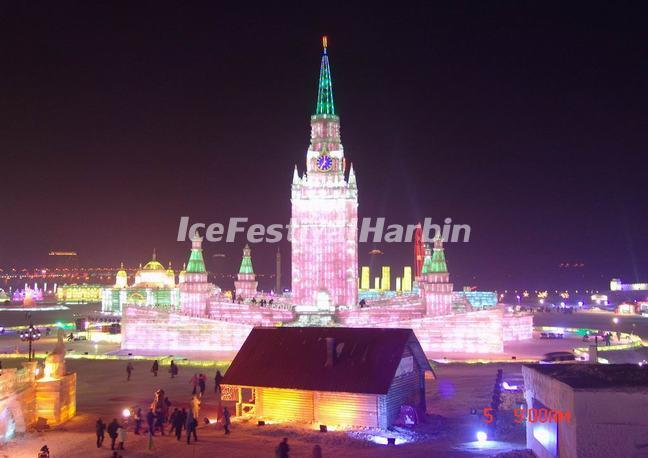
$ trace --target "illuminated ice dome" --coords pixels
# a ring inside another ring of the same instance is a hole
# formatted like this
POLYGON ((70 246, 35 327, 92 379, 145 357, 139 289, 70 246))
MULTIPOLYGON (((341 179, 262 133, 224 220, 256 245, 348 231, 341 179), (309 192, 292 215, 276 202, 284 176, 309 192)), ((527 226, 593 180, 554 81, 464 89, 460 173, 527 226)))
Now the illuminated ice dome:
POLYGON ((160 262, 156 260, 156 255, 154 250, 152 259, 144 265, 144 267, 137 271, 135 277, 135 282, 133 286, 140 287, 155 287, 153 288, 171 287, 175 287, 175 275, 172 269, 167 270, 160 262))

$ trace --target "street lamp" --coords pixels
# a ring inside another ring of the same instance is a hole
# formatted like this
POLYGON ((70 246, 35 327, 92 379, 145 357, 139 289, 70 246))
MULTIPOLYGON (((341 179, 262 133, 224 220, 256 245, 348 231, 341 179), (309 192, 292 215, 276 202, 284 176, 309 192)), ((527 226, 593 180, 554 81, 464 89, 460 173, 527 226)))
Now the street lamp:
POLYGON ((29 353, 28 360, 32 362, 32 358, 35 358, 35 352, 32 345, 33 342, 40 339, 41 335, 40 331, 34 327, 30 319, 30 324, 28 328, 20 333, 20 340, 29 342, 29 353))

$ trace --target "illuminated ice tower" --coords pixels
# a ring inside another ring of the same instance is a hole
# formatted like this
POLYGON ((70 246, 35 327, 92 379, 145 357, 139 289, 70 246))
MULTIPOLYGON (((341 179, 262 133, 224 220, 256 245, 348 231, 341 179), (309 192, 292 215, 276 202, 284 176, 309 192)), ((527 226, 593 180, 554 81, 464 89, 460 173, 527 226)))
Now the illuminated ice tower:
POLYGON ((183 282, 179 285, 180 293, 180 303, 182 312, 196 316, 203 316, 206 312, 207 297, 214 294, 216 289, 214 285, 208 282, 208 274, 206 270, 202 253, 202 237, 195 231, 191 237, 192 246, 190 255, 183 278, 183 282))
POLYGON ((425 251, 425 257, 422 269, 421 275, 418 279, 421 296, 426 307, 426 314, 431 316, 446 315, 452 313, 453 285, 450 281, 449 274, 446 263, 442 239, 439 237, 435 237, 433 251, 427 245, 425 251))
POLYGON ((235 285, 235 296, 244 299, 254 298, 257 294, 257 287, 258 283, 255 276, 253 269, 251 255, 251 250, 248 244, 246 244, 243 250, 243 256, 237 279, 234 283, 235 285))
POLYGON ((345 177, 346 164, 340 137, 340 120, 335 113, 326 38, 324 36, 316 111, 311 118, 311 142, 306 159, 306 172, 301 178, 295 166, 292 187, 292 218, 291 222, 292 240, 292 293, 295 303, 321 310, 340 305, 357 306, 358 288, 357 275, 357 189, 353 166, 349 167, 348 181, 345 177))

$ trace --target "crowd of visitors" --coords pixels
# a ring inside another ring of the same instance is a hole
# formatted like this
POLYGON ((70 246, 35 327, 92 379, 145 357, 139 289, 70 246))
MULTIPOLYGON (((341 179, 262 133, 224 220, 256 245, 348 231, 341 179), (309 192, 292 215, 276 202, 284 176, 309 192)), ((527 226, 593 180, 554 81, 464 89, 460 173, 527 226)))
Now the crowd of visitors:
MULTIPOLYGON (((187 444, 198 441, 198 428, 200 420, 200 410, 207 387, 208 376, 203 373, 194 373, 190 380, 192 391, 188 407, 175 406, 161 387, 155 391, 152 401, 148 407, 132 407, 121 423, 115 417, 108 425, 100 417, 96 422, 96 447, 102 449, 106 433, 109 437, 111 450, 125 450, 128 428, 132 425, 132 430, 135 435, 147 434, 149 449, 153 448, 153 438, 157 436, 175 436, 177 441, 183 440, 183 433, 187 444)), ((214 391, 217 396, 219 407, 218 421, 222 424, 224 434, 228 436, 231 432, 231 414, 227 407, 222 407, 221 401, 223 376, 217 369, 214 379, 214 391)), ((290 449, 287 438, 283 438, 275 449, 275 456, 282 458, 288 458, 290 449)), ((171 378, 178 376, 179 366, 172 360, 168 370, 171 378)), ((155 359, 150 370, 155 378, 160 370, 160 362, 155 359)), ((131 380, 134 370, 133 364, 129 361, 126 366, 127 381, 131 380)), ((321 448, 317 445, 313 450, 313 456, 321 457, 321 448)), ((205 418, 203 422, 208 425, 209 420, 205 418)), ((115 451, 115 457, 119 454, 115 451)))

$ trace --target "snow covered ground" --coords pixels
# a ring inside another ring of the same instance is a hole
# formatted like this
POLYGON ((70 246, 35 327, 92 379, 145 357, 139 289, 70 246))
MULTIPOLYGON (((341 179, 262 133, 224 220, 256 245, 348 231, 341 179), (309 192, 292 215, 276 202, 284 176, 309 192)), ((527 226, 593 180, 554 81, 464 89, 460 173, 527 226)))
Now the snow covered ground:
MULTIPOLYGON (((275 447, 282 437, 288 437, 292 456, 300 457, 311 456, 314 444, 320 444, 325 457, 406 457, 431 456, 456 457, 482 455, 486 456, 515 448, 524 448, 523 428, 512 430, 508 436, 485 444, 475 443, 475 433, 484 426, 480 417, 470 414, 471 407, 481 411, 490 401, 497 368, 503 368, 506 378, 519 378, 520 364, 447 364, 437 368, 437 380, 428 380, 428 418, 416 430, 415 436, 421 440, 396 446, 380 445, 365 439, 374 434, 370 431, 354 434, 344 431, 321 433, 305 426, 291 425, 269 425, 261 427, 248 423, 234 422, 231 435, 225 436, 219 424, 201 425, 198 431, 199 441, 190 445, 170 437, 155 437, 152 450, 148 450, 146 437, 134 435, 130 429, 123 457, 208 457, 220 455, 235 457, 273 457, 275 447)), ((135 405, 145 406, 150 403, 155 389, 164 388, 174 406, 187 407, 191 396, 191 375, 205 369, 181 366, 179 378, 171 379, 163 366, 157 378, 150 373, 150 361, 136 361, 132 381, 126 382, 125 361, 87 360, 67 360, 68 369, 78 373, 78 416, 63 426, 43 433, 32 432, 19 437, 0 450, 0 457, 35 457, 42 444, 48 444, 52 457, 110 457, 109 443, 99 450, 95 445, 94 424, 99 415, 107 422, 120 416, 123 408, 135 405)), ((208 370, 209 383, 200 417, 216 418, 216 396, 213 391, 213 369, 208 370)), ((6 366, 16 363, 9 360, 6 366)))

